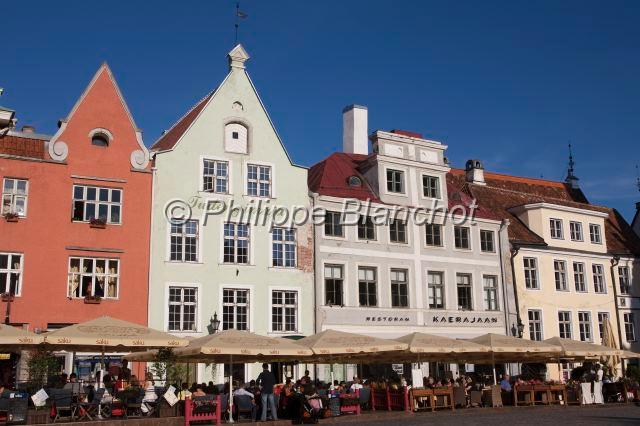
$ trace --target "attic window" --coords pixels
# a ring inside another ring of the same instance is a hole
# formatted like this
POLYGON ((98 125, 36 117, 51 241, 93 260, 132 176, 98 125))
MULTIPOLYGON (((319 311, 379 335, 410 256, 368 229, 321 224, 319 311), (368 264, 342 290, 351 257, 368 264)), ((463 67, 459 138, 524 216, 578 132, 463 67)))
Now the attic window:
POLYGON ((225 143, 225 151, 234 153, 247 154, 248 152, 248 129, 244 124, 233 122, 225 125, 224 133, 225 143))
POLYGON ((233 131, 235 132, 232 132, 232 139, 236 139, 235 140, 239 139, 239 133, 237 131, 233 131))
POLYGON ((105 135, 97 133, 92 138, 91 144, 95 146, 106 147, 109 145, 108 139, 105 135))
POLYGON ((350 176, 348 179, 348 185, 352 187, 360 187, 362 184, 362 182, 360 178, 356 176, 350 176))

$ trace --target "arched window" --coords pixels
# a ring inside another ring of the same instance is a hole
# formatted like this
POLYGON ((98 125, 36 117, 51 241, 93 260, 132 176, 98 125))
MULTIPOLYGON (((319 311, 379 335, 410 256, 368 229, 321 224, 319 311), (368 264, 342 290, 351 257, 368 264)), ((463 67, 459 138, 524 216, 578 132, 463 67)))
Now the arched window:
POLYGON ((248 128, 239 123, 230 123, 225 125, 225 150, 228 152, 248 154, 248 128))
POLYGON ((102 128, 97 128, 89 131, 89 136, 92 145, 102 147, 108 147, 110 144, 113 138, 112 134, 106 129, 102 128))

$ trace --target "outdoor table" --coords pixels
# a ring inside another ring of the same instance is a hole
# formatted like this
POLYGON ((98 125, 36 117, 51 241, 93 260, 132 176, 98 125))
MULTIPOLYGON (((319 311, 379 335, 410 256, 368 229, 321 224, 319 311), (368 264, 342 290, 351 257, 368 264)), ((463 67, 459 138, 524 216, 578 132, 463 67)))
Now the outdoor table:
POLYGON ((552 385, 548 385, 548 404, 563 404, 567 407, 567 389, 565 385, 561 384, 556 384, 552 385))
POLYGON ((450 408, 451 410, 455 410, 455 405, 453 401, 453 387, 443 387, 439 388, 433 388, 433 409, 442 408, 450 408))
POLYGON ((534 385, 513 385, 514 399, 514 406, 523 405, 534 405, 534 385), (524 400, 521 401, 519 398, 519 394, 521 394, 524 396, 524 400))
POLYGON ((539 384, 535 384, 537 385, 533 385, 533 404, 538 404, 549 405, 549 385, 539 384))
POLYGON ((422 388, 412 388, 410 391, 410 403, 411 411, 415 412, 419 410, 425 410, 429 409, 434 412, 434 394, 432 389, 422 388), (426 402, 426 405, 420 406, 420 404, 426 402))

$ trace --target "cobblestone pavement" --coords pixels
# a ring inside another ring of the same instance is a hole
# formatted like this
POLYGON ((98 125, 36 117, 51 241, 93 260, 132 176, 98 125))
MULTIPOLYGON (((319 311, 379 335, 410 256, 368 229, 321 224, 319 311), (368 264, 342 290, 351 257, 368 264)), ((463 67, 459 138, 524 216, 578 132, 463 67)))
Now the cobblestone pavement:
POLYGON ((422 412, 418 413, 384 412, 365 412, 360 416, 345 416, 333 419, 322 419, 319 424, 330 423, 354 423, 370 425, 400 425, 405 426, 430 424, 445 425, 479 425, 488 426, 543 425, 640 425, 640 407, 633 404, 610 404, 603 406, 587 406, 519 407, 458 409, 454 411, 422 412))

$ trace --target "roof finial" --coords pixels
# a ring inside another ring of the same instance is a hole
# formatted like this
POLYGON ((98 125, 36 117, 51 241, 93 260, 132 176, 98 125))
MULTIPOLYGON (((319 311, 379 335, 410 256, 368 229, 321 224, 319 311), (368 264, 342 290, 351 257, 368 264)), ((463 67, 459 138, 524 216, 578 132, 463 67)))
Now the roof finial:
POLYGON ((572 147, 571 143, 568 144, 569 152, 569 159, 567 175, 565 182, 569 183, 573 188, 578 188, 578 181, 579 179, 575 176, 574 172, 574 168, 575 164, 572 153, 572 147))
POLYGON ((240 10, 239 2, 236 2, 236 10, 235 31, 235 43, 233 44, 237 45, 238 43, 238 35, 239 25, 240 19, 246 19, 248 15, 240 10))

